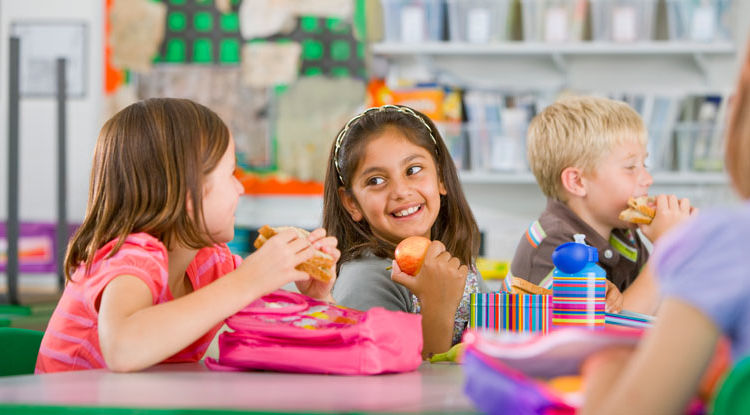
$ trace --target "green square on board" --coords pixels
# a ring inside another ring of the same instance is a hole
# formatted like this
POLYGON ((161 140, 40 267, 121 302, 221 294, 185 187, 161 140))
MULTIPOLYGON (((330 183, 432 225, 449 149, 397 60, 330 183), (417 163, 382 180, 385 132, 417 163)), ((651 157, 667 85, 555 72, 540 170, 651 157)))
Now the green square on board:
POLYGON ((333 67, 331 70, 331 75, 335 77, 349 77, 350 75, 349 69, 345 67, 333 67))
POLYGON ((194 41, 193 46, 193 57, 192 62, 199 63, 209 63, 213 61, 213 57, 212 44, 210 39, 203 38, 199 38, 194 41))
POLYGON ((184 12, 174 11, 169 14, 168 21, 168 26, 169 30, 174 31, 181 31, 185 29, 186 25, 186 18, 184 12))
POLYGON ((200 32, 207 32, 213 29, 213 19, 211 14, 207 12, 199 12, 194 14, 193 20, 193 24, 195 29, 200 32))
POLYGON ((237 32, 239 29, 239 24, 238 15, 235 13, 228 13, 226 14, 222 14, 220 18, 220 26, 222 30, 229 32, 237 32))
POLYGON ((186 50, 184 41, 181 39, 173 38, 168 40, 166 47, 166 53, 165 51, 164 61, 172 63, 181 63, 185 62, 186 58, 186 50))
POLYGON ((330 32, 340 34, 346 33, 349 27, 343 19, 339 18, 326 18, 326 26, 330 32))
POLYGON ((330 55, 333 60, 340 61, 345 61, 349 59, 351 54, 349 43, 345 41, 341 40, 336 40, 331 43, 330 48, 330 55))
POLYGON ((303 59, 308 60, 320 60, 323 56, 323 46, 321 42, 316 40, 311 39, 307 39, 302 42, 302 55, 303 59))
POLYGON ((305 32, 312 33, 319 33, 323 31, 319 25, 319 21, 318 17, 312 16, 305 16, 300 19, 300 25, 301 29, 305 32))
POLYGON ((321 68, 317 67, 309 67, 305 69, 304 74, 306 76, 317 76, 322 75, 323 72, 322 72, 321 68))
POLYGON ((238 63, 240 60, 240 48, 238 39, 230 38, 225 38, 227 39, 222 39, 220 43, 219 60, 222 63, 238 63))

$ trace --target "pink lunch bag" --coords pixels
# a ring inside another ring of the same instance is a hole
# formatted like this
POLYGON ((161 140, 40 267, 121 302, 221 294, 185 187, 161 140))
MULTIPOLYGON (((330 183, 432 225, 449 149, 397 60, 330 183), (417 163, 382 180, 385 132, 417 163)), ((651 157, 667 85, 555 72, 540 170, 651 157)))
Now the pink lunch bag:
POLYGON ((285 372, 357 375, 414 371, 421 363, 422 336, 420 315, 391 311, 378 307, 365 312, 322 302, 300 294, 282 290, 278 290, 255 301, 225 321, 232 330, 222 333, 219 338, 219 359, 206 358, 206 365, 213 370, 233 371, 250 370, 269 370, 285 372))

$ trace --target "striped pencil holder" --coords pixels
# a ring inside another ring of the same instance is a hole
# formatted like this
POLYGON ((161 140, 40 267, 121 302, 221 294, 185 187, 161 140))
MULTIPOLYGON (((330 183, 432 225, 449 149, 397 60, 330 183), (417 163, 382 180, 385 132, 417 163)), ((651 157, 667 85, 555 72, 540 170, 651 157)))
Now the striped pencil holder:
POLYGON ((546 333, 551 329, 552 303, 552 296, 548 295, 513 294, 505 292, 496 292, 494 293, 473 293, 470 298, 471 314, 469 326, 473 328, 485 328, 518 332, 539 332, 546 333))

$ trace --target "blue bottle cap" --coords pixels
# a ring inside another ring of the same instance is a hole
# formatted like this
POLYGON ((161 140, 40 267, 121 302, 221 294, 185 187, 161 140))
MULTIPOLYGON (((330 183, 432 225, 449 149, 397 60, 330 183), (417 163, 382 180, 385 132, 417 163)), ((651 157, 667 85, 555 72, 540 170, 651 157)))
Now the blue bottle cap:
POLYGON ((558 246, 554 251, 552 255, 552 260, 556 268, 568 274, 573 274, 578 272, 584 268, 590 262, 598 262, 598 254, 597 249, 580 242, 569 242, 558 246))

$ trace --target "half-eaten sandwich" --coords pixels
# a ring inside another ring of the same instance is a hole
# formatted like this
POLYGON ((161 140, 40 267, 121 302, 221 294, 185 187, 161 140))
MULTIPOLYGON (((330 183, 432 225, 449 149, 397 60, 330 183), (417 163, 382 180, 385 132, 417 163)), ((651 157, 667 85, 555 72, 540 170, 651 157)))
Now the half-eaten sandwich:
POLYGON ((517 277, 513 277, 511 283, 511 287, 510 292, 513 294, 521 294, 544 295, 552 295, 552 290, 541 287, 523 279, 517 277))
POLYGON ((641 196, 636 198, 629 198, 628 203, 628 208, 622 211, 619 216, 619 219, 628 222, 640 224, 650 224, 654 217, 656 212, 656 204, 654 196, 641 196))
MULTIPOLYGON (((329 282, 333 277, 331 269, 335 263, 333 257, 326 253, 320 250, 315 250, 315 255, 311 258, 297 266, 296 269, 307 273, 312 277, 323 282, 329 282)), ((307 239, 310 233, 303 229, 295 227, 277 227, 275 228, 265 225, 258 230, 259 235, 254 242, 255 249, 260 248, 267 240, 283 230, 292 229, 296 231, 299 238, 307 239)))

